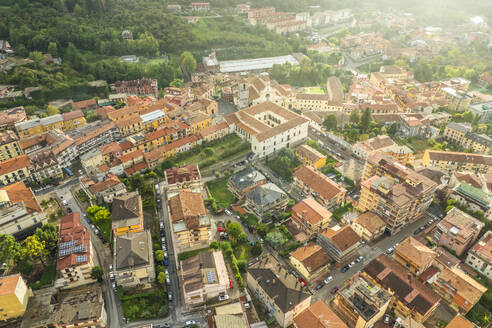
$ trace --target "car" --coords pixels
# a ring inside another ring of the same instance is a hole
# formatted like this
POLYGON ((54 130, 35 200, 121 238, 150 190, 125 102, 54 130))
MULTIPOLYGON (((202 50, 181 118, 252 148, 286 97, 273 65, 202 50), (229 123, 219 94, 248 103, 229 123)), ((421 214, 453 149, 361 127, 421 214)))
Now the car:
POLYGON ((165 323, 161 325, 161 328, 170 328, 171 326, 167 323, 165 323))
POLYGON ((90 227, 94 230, 96 230, 96 226, 93 224, 91 224, 90 227))
POLYGON ((219 295, 218 300, 220 301, 224 301, 229 299, 229 296, 226 294, 222 295, 219 295))
POLYGON ((364 257, 360 256, 355 260, 355 262, 360 263, 362 260, 363 258, 364 257))
POLYGON ((233 287, 232 279, 231 281, 229 278, 229 288, 232 289, 233 287))
POLYGON ((233 214, 227 209, 225 209, 225 213, 230 216, 233 214))
POLYGON ((165 229, 164 224, 163 222, 159 222, 159 227, 161 231, 164 231, 164 227, 165 229))
POLYGON ((67 211, 68 213, 72 213, 72 209, 69 207, 67 207, 67 211))
POLYGON ((323 281, 326 285, 327 284, 333 280, 333 276, 329 276, 323 281))
POLYGON ((389 324, 390 318, 390 316, 386 314, 384 317, 384 322, 385 324, 389 324))
POLYGON ((161 242, 164 244, 166 241, 165 237, 163 235, 161 238, 161 242))
POLYGON ((416 235, 417 235, 421 232, 420 228, 419 228, 415 230, 413 234, 416 235))
POLYGON ((168 292, 168 300, 171 301, 173 300, 172 293, 173 292, 168 292))
POLYGON ((388 255, 393 253, 394 251, 394 247, 389 247, 391 248, 388 248, 386 252, 388 255))
POLYGON ((113 272, 109 272, 109 274, 110 280, 114 280, 115 279, 114 274, 113 272))
POLYGON ((167 276, 165 280, 167 285, 170 285, 171 283, 169 277, 167 276))
POLYGON ((249 302, 244 302, 243 305, 244 303, 244 308, 247 309, 251 308, 250 307, 250 306, 249 302))
POLYGON ((319 283, 316 287, 316 290, 320 290, 324 285, 324 282, 319 283))
POLYGON ((162 245, 162 249, 165 253, 167 250, 167 248, 165 243, 163 243, 162 245))
POLYGON ((161 207, 161 203, 159 202, 157 202, 157 209, 159 209, 160 211, 161 207))
POLYGON ((185 326, 189 326, 196 325, 196 321, 194 320, 189 320, 185 322, 185 326))
POLYGON ((217 227, 217 231, 220 232, 225 232, 226 230, 226 228, 224 227, 217 227))
POLYGON ((66 200, 62 200, 62 204, 65 206, 68 204, 66 200))
POLYGON ((298 271, 292 270, 291 273, 293 275, 297 278, 299 277, 298 273, 296 272, 298 271))
POLYGON ((163 262, 164 266, 168 266, 168 259, 169 258, 165 257, 163 262))
POLYGON ((111 263, 109 266, 109 270, 112 271, 113 270, 113 266, 111 263))
POLYGON ((116 291, 117 290, 117 286, 115 282, 113 282, 112 285, 113 290, 116 291))
POLYGON ((303 283, 303 285, 306 285, 306 281, 301 277, 298 278, 299 282, 303 283))
POLYGON ((259 237, 261 238, 258 239, 261 244, 264 244, 264 242, 263 238, 259 237))
POLYGON ((332 294, 335 294, 339 289, 339 287, 335 286, 330 290, 331 295, 332 294))
POLYGON ((348 266, 344 266, 341 270, 342 273, 344 273, 349 270, 350 267, 347 265, 348 266))
POLYGON ((353 261, 350 263, 350 267, 354 266, 356 263, 357 262, 353 261))
POLYGON ((164 255, 167 259, 168 256, 167 251, 164 251, 164 255))

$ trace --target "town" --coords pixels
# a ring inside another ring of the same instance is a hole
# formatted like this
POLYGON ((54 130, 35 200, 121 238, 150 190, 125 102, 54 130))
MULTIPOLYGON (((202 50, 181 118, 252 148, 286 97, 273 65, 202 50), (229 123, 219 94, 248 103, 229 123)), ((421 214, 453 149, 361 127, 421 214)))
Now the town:
MULTIPOLYGON (((57 327, 188 328, 312 328, 384 328, 388 327, 487 328, 492 321, 492 28, 483 17, 460 13, 460 23, 431 26, 420 16, 397 7, 385 11, 375 3, 339 6, 294 4, 290 1, 273 6, 256 3, 164 1, 148 8, 161 8, 166 24, 178 23, 183 32, 214 41, 205 50, 161 51, 162 40, 143 29, 127 28, 105 32, 120 44, 99 40, 101 53, 87 51, 76 38, 41 40, 48 31, 42 31, 37 39, 11 27, 14 19, 0 25, 0 86, 0 327, 39 328, 57 327), (235 28, 251 38, 251 48, 242 44, 229 47, 203 35, 204 26, 228 40, 235 28), (259 48, 252 36, 268 40, 259 48)), ((6 11, 43 10, 86 21, 99 1, 73 1, 54 5, 19 3, 6 11)), ((109 1, 99 4, 101 12, 117 11, 134 0, 109 1)), ((60 20, 56 33, 74 33, 60 20)))

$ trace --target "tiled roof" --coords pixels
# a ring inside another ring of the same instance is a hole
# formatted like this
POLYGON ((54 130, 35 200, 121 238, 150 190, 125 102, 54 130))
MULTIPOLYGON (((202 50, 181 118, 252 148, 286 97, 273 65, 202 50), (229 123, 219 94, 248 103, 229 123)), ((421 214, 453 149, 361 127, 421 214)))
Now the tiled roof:
POLYGON ((31 189, 26 187, 23 181, 20 181, 13 184, 0 188, 0 190, 6 191, 9 198, 9 201, 13 204, 20 202, 23 202, 24 206, 25 206, 28 213, 39 212, 43 212, 34 194, 31 189))
POLYGON ((106 178, 106 179, 100 182, 98 182, 90 186, 89 188, 91 192, 96 193, 104 191, 121 183, 119 179, 115 175, 110 173, 106 178))
POLYGON ((185 165, 187 166, 175 167, 165 170, 165 176, 168 184, 171 185, 178 183, 186 182, 191 181, 197 181, 201 180, 201 175, 197 164, 185 165))
POLYGON ((302 166, 294 171, 294 177, 310 187, 314 191, 319 194, 321 198, 329 201, 339 193, 345 191, 345 189, 337 184, 327 177, 322 173, 310 166, 302 166))
POLYGON ((360 225, 370 232, 373 233, 377 232, 387 224, 380 218, 380 216, 375 213, 371 212, 366 212, 361 214, 354 220, 354 223, 356 223, 360 225))
POLYGON ((436 255, 436 253, 432 250, 414 238, 410 236, 405 239, 395 248, 395 252, 399 253, 406 258, 410 259, 414 263, 421 269, 426 267, 432 262, 436 255))
POLYGON ((207 214, 204 204, 203 199, 200 193, 196 193, 189 190, 180 190, 176 196, 170 198, 169 201, 170 213, 172 222, 175 222, 187 219, 187 218, 196 217, 207 214))
POLYGON ((91 261, 91 253, 90 234, 80 222, 79 216, 79 212, 74 212, 62 218, 60 224, 60 234, 58 243, 57 264, 57 270, 63 270, 69 267, 83 265, 91 261))
POLYGON ((64 121, 68 121, 80 118, 83 118, 84 116, 83 112, 80 110, 77 110, 61 114, 62 117, 64 121))
POLYGON ((347 225, 338 230, 334 230, 329 228, 322 232, 322 235, 331 240, 332 243, 342 252, 348 249, 359 242, 361 238, 357 234, 351 227, 347 225))
POLYGON ((83 101, 75 102, 73 103, 73 107, 77 109, 83 109, 91 106, 95 106, 97 104, 95 99, 88 99, 83 101))
POLYGON ((464 298, 467 301, 472 304, 475 304, 487 290, 487 288, 479 283, 474 279, 468 275, 458 268, 445 268, 440 274, 438 278, 449 286, 456 290, 457 294, 464 298))
POLYGON ((477 326, 473 323, 468 320, 464 317, 459 314, 458 314, 447 324, 445 328, 476 328, 477 326))
POLYGON ((141 196, 136 192, 131 192, 114 198, 112 206, 112 218, 113 228, 124 227, 132 225, 139 224, 141 218, 143 214, 142 209, 142 203, 141 196))
POLYGON ((321 300, 320 300, 315 303, 302 312, 297 315, 294 319, 295 326, 298 328, 348 328, 344 321, 333 312, 328 305, 321 300))
POLYGON ((488 155, 468 153, 456 152, 443 151, 427 150, 429 154, 430 160, 435 161, 450 161, 460 163, 471 163, 476 165, 481 164, 489 166, 492 166, 492 156, 488 155))
POLYGON ((492 262, 492 231, 487 231, 481 239, 477 242, 475 244, 472 248, 471 251, 487 261, 490 265, 492 262))
POLYGON ((309 244, 301 247, 291 253, 291 256, 301 262, 304 266, 309 272, 313 272, 326 265, 332 260, 330 256, 326 253, 322 247, 314 243, 309 244))
POLYGON ((326 218, 331 219, 332 213, 326 209, 313 198, 307 198, 296 204, 292 209, 292 212, 297 214, 295 215, 303 220, 310 222, 313 226, 317 224, 322 220, 326 218))
POLYGON ((1 162, 0 163, 0 175, 4 175, 21 169, 29 167, 31 165, 29 159, 27 155, 23 155, 1 162))
POLYGON ((125 235, 116 236, 114 250, 115 256, 115 270, 123 270, 127 268, 135 268, 141 266, 145 266, 153 264, 152 247, 152 241, 149 230, 145 230, 139 232, 129 233, 125 235))
POLYGON ((14 274, 6 276, 0 277, 0 296, 8 295, 16 293, 16 289, 19 279, 23 279, 19 272, 18 274, 14 274))
POLYGON ((296 152, 301 154, 301 155, 314 163, 321 159, 327 157, 321 153, 308 145, 301 145, 296 148, 296 152))

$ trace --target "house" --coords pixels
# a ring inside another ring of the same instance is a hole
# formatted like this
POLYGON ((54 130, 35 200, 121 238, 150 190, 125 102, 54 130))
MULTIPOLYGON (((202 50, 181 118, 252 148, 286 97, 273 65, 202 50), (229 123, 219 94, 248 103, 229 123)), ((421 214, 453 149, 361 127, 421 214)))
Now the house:
POLYGON ((309 307, 311 302, 311 296, 308 292, 304 291, 304 286, 296 277, 289 273, 289 269, 280 264, 272 255, 266 255, 247 268, 246 279, 248 287, 258 300, 260 302, 267 307, 281 328, 285 328, 292 324, 295 317, 309 307))
POLYGON ((275 210, 284 208, 288 202, 288 198, 287 194, 276 185, 272 183, 266 183, 261 185, 260 185, 248 192, 245 197, 245 205, 250 209, 260 216, 268 212, 275 210))
POLYGON ((468 320, 463 316, 459 314, 457 314, 446 326, 446 328, 479 328, 476 325, 468 320))
POLYGON ((83 226, 80 220, 80 212, 74 212, 62 218, 60 222, 57 259, 56 268, 60 273, 61 278, 57 281, 57 285, 71 288, 95 282, 91 275, 91 269, 95 266, 94 257, 95 253, 93 249, 89 231, 83 226))
POLYGON ((103 181, 97 182, 92 184, 85 189, 86 192, 88 192, 89 197, 94 197, 107 203, 112 203, 114 198, 115 197, 119 197, 127 193, 125 184, 120 181, 118 177, 111 173, 108 173, 103 181))
POLYGON ((164 171, 165 179, 167 185, 168 195, 169 195, 174 191, 181 189, 187 189, 200 190, 201 186, 201 176, 199 168, 197 164, 191 164, 183 166, 170 168, 164 171))
MULTIPOLYGON (((213 317, 213 322, 216 328, 228 328, 232 327, 239 328, 246 328, 250 327, 248 320, 247 314, 247 310, 242 302, 237 301, 235 302, 215 307, 215 314, 213 317)), ((253 327, 253 324, 250 325, 253 327)))
POLYGON ((26 181, 30 176, 30 170, 31 164, 29 159, 27 155, 20 155, 20 156, 13 158, 0 162, 0 185, 8 185, 20 181, 26 181))
POLYGON ((103 120, 90 123, 80 129, 70 132, 69 135, 75 142, 77 149, 78 153, 81 155, 93 149, 97 149, 102 146, 110 143, 114 141, 118 141, 121 137, 121 133, 114 123, 108 120, 103 120))
POLYGON ((338 291, 335 296, 334 303, 338 311, 346 323, 353 327, 367 328, 371 327, 382 318, 390 305, 392 298, 392 293, 377 285, 365 275, 360 273, 355 273, 338 291))
POLYGON ((306 198, 301 201, 292 207, 292 215, 291 217, 292 221, 296 223, 299 228, 303 231, 309 236, 313 235, 314 233, 318 233, 327 228, 331 220, 332 213, 326 209, 313 198, 306 198))
POLYGON ((138 191, 135 191, 113 198, 112 209, 112 227, 113 235, 117 236, 120 235, 140 232, 144 230, 142 202, 141 196, 139 195, 138 191))
POLYGON ((360 237, 366 241, 372 241, 382 236, 386 228, 386 224, 379 215, 373 212, 368 211, 361 214, 351 221, 351 227, 360 237))
POLYGON ((180 261, 180 270, 182 281, 184 300, 185 304, 190 305, 194 305, 203 303, 227 292, 229 285, 229 279, 222 252, 218 251, 203 251, 188 259, 180 261))
POLYGON ((452 200, 453 199, 457 200, 459 204, 473 211, 482 211, 487 213, 492 206, 492 195, 489 193, 484 191, 480 188, 475 187, 465 182, 460 182, 457 186, 453 188, 449 196, 452 200))
POLYGON ((228 188, 231 192, 237 199, 241 199, 246 196, 249 192, 257 187, 266 183, 267 181, 266 177, 260 172, 256 170, 253 167, 249 166, 247 168, 231 176, 228 181, 228 188))
POLYGON ((465 263, 467 264, 490 280, 492 280, 492 231, 487 231, 475 244, 468 252, 465 263))
POLYGON ((317 169, 321 169, 322 167, 326 165, 326 161, 327 157, 308 145, 301 145, 296 148, 295 152, 298 158, 304 165, 308 166, 312 166, 317 169))
POLYGON ((394 260, 402 265, 409 271, 415 275, 418 276, 428 269, 433 263, 434 259, 436 256, 436 252, 432 250, 411 236, 409 236, 398 244, 395 248, 394 257, 393 255, 394 260))
POLYGON ((418 322, 422 323, 428 319, 435 311, 440 303, 440 296, 430 288, 419 281, 416 277, 409 275, 406 269, 386 255, 382 254, 377 257, 367 264, 363 269, 363 274, 370 282, 392 294, 392 300, 389 309, 395 312, 396 315, 405 318, 410 316, 418 322))
POLYGON ((344 321, 335 314, 326 303, 321 300, 319 300, 297 315, 294 319, 294 328, 312 328, 314 327, 319 328, 348 328, 344 321))
POLYGON ((357 250, 360 244, 360 238, 351 227, 347 225, 337 230, 329 228, 318 234, 317 241, 330 256, 338 263, 343 263, 351 260, 356 256, 357 250))
POLYGON ((12 235, 16 240, 22 240, 34 233, 35 230, 40 227, 48 221, 35 196, 31 189, 25 186, 24 182, 20 181, 7 186, 0 188, 0 233, 12 235))
POLYGON ((460 152, 438 151, 427 149, 422 159, 422 165, 427 167, 429 166, 437 168, 449 173, 459 171, 471 171, 477 173, 492 173, 492 156, 490 155, 477 154, 460 152))
POLYGON ((37 118, 15 124, 15 128, 20 138, 24 138, 32 136, 55 129, 61 130, 65 132, 74 130, 87 124, 83 113, 80 109, 75 111, 49 116, 41 119, 37 118))
POLYGON ((41 151, 39 152, 28 154, 31 165, 30 168, 30 180, 36 183, 44 183, 47 181, 59 180, 59 179, 63 178, 63 173, 61 164, 56 157, 51 151, 41 151))
POLYGON ((343 107, 342 107, 341 103, 331 101, 329 96, 322 94, 317 94, 297 93, 293 102, 292 106, 296 109, 302 111, 341 111, 343 107))
POLYGON ((414 156, 413 152, 409 147, 405 146, 400 146, 395 143, 389 136, 381 135, 383 136, 377 136, 357 143, 352 146, 352 150, 355 155, 361 159, 366 160, 372 154, 376 152, 380 152, 391 156, 404 165, 408 164, 412 164, 414 160, 414 156))
POLYGON ((455 252, 459 256, 465 253, 470 246, 474 243, 485 224, 455 207, 453 207, 442 220, 438 223, 433 236, 434 242, 455 252))
POLYGON ((472 131, 472 129, 471 125, 461 123, 451 122, 445 127, 445 128, 442 135, 445 139, 450 141, 456 144, 460 145, 462 144, 464 139, 465 139, 466 134, 472 131))
POLYGON ((202 196, 200 192, 195 192, 185 189, 180 189, 176 195, 169 198, 169 215, 174 235, 175 246, 179 251, 201 248, 208 246, 210 241, 210 219, 204 205, 202 196))
POLYGON ((445 268, 439 275, 433 285, 433 287, 440 296, 449 303, 451 307, 460 313, 463 314, 467 313, 479 300, 483 294, 487 291, 487 287, 483 286, 474 279, 458 268, 449 269, 445 268))
POLYGON ((113 260, 114 274, 117 285, 125 287, 145 286, 150 287, 150 283, 155 280, 155 275, 152 238, 149 230, 122 234, 114 236, 114 245, 113 260))
POLYGON ((294 183, 305 195, 311 195, 320 203, 329 209, 344 205, 346 190, 343 186, 339 185, 311 166, 301 166, 294 171, 294 183))
POLYGON ((17 318, 22 317, 24 314, 28 305, 29 296, 32 296, 32 292, 20 274, 9 275, 0 277, 0 322, 7 321, 17 318))
POLYGON ((24 154, 19 144, 19 138, 14 131, 10 130, 5 131, 0 133, 0 161, 4 161, 24 154))
POLYGON ((309 282, 314 278, 319 276, 325 273, 332 259, 323 249, 322 247, 314 243, 310 243, 305 246, 300 247, 290 254, 290 262, 295 269, 300 272, 303 277, 309 282))
POLYGON ((228 124, 225 122, 221 122, 221 123, 204 128, 200 130, 199 134, 202 138, 205 141, 209 142, 211 141, 220 139, 224 137, 230 133, 228 124))
POLYGON ((92 98, 93 99, 89 99, 73 103, 73 107, 78 110, 92 110, 98 108, 96 100, 92 98))

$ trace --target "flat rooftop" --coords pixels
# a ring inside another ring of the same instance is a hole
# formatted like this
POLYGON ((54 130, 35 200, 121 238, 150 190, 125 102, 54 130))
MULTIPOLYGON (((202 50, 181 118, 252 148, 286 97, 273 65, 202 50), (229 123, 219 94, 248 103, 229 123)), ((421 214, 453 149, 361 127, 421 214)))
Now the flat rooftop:
POLYGON ((250 71, 270 69, 276 64, 282 65, 287 63, 287 62, 293 65, 298 65, 299 63, 295 57, 291 55, 287 55, 285 56, 269 57, 250 59, 239 60, 221 61, 219 64, 220 72, 225 73, 235 72, 250 71))

